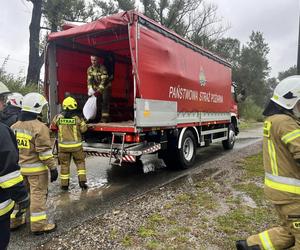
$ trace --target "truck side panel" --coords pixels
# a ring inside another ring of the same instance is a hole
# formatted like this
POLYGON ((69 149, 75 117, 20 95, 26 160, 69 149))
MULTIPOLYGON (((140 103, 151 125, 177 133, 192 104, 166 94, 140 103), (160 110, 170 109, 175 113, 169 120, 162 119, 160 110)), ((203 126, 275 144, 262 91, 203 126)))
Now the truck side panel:
POLYGON ((140 83, 138 95, 145 99, 172 101, 177 101, 178 112, 230 112, 231 96, 231 70, 228 66, 199 53, 191 48, 188 48, 174 39, 167 37, 163 33, 160 33, 138 22, 137 42, 138 51, 137 66, 140 83))

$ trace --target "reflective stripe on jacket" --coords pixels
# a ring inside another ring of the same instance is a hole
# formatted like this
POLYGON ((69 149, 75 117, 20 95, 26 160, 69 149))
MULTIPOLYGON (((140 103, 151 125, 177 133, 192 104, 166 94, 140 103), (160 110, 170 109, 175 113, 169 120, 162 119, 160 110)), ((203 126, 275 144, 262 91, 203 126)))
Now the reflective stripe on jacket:
POLYGON ((67 151, 69 150, 81 148, 82 144, 82 138, 81 133, 82 133, 86 132, 87 128, 87 126, 84 120, 76 115, 70 118, 65 118, 62 114, 58 114, 60 115, 55 116, 51 124, 57 127, 58 127, 58 145, 61 151, 62 150, 67 151))
POLYGON ((4 189, 5 188, 9 188, 23 181, 23 176, 21 174, 20 170, 16 170, 16 171, 9 173, 3 176, 0 176, 0 187, 4 189))
POLYGON ((277 114, 266 118, 264 125, 263 154, 265 173, 265 194, 274 204, 283 204, 288 202, 291 200, 300 199, 300 173, 297 161, 300 160, 300 123, 296 118, 291 115, 285 114, 277 114))
POLYGON ((12 126, 12 128, 15 133, 17 140, 19 151, 20 158, 19 163, 22 175, 34 175, 43 173, 48 171, 48 167, 51 169, 56 168, 56 164, 52 152, 49 130, 46 125, 41 122, 37 120, 30 120, 26 121, 19 121, 12 126))

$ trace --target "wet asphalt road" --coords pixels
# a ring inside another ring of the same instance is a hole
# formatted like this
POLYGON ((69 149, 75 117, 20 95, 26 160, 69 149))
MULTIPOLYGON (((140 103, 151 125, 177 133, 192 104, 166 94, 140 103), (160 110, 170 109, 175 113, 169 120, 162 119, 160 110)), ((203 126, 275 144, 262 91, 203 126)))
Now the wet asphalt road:
POLYGON ((234 154, 236 151, 262 140, 262 127, 241 132, 233 150, 228 151, 224 151, 221 143, 198 149, 195 167, 184 171, 170 171, 165 168, 163 162, 154 155, 147 155, 142 158, 143 165, 115 166, 111 167, 108 163, 108 159, 95 157, 89 157, 86 162, 87 168, 87 174, 89 189, 86 191, 81 191, 77 182, 75 167, 72 167, 70 188, 69 192, 61 191, 59 187, 59 182, 51 183, 49 188, 48 207, 48 214, 51 221, 55 221, 58 226, 57 231, 49 235, 37 236, 31 235, 29 229, 28 225, 15 232, 12 233, 9 249, 33 249, 49 239, 61 234, 71 228, 75 227, 87 220, 92 219, 97 215, 113 211, 115 205, 124 203, 131 199, 148 191, 155 187, 164 185, 172 181, 182 177, 200 168, 202 164, 225 154, 234 154))

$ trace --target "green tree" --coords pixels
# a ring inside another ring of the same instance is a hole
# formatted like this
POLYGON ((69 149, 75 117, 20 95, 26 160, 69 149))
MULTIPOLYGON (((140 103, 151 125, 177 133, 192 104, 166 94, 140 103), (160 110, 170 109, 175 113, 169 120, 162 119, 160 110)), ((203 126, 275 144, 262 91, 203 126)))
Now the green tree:
POLYGON ((240 42, 238 39, 230 38, 222 38, 216 41, 211 49, 212 52, 225 59, 233 65, 233 67, 238 67, 238 63, 240 54, 241 46, 240 42))
POLYGON ((42 19, 45 24, 43 28, 51 31, 57 31, 59 26, 62 24, 63 20, 72 21, 85 21, 93 15, 93 10, 91 5, 87 5, 84 0, 27 0, 33 4, 33 8, 32 12, 31 21, 29 28, 30 32, 29 47, 29 63, 27 71, 26 85, 34 84, 38 83, 40 74, 40 70, 44 62, 44 47, 42 46, 46 41, 41 42, 41 27, 42 19))
POLYGON ((144 7, 144 14, 148 17, 158 22, 164 26, 174 31, 178 34, 205 48, 210 48, 217 39, 221 37, 228 28, 221 23, 222 19, 217 16, 217 5, 213 4, 208 4, 203 0, 158 0, 160 1, 141 0, 144 7))
POLYGON ((7 73, 5 68, 7 63, 9 60, 9 56, 5 58, 0 68, 0 82, 2 82, 8 87, 11 92, 18 92, 24 95, 30 92, 38 92, 39 90, 37 85, 24 85, 25 79, 25 77, 19 76, 15 76, 12 74, 7 73))
POLYGON ((296 75, 297 75, 297 66, 295 65, 286 70, 278 73, 278 77, 279 81, 280 81, 289 76, 296 75))
POLYGON ((30 35, 29 40, 29 63, 27 71, 26 85, 28 85, 32 83, 38 83, 40 72, 40 70, 43 64, 43 54, 44 53, 40 54, 40 32, 41 28, 40 27, 42 12, 42 0, 27 0, 29 1, 33 4, 33 8, 32 13, 31 20, 29 28, 30 35))
POLYGON ((90 19, 91 20, 94 14, 93 9, 91 5, 86 5, 85 0, 44 0, 43 5, 43 13, 45 20, 46 27, 50 28, 51 32, 56 32, 61 25, 65 21, 73 21, 84 22, 90 19))
POLYGON ((247 96, 251 97, 255 102, 255 103, 261 107, 264 105, 267 100, 267 94, 269 90, 266 80, 270 70, 269 65, 267 58, 267 54, 269 53, 269 47, 264 38, 262 33, 253 31, 250 36, 250 40, 247 44, 242 47, 239 58, 238 63, 238 68, 235 73, 234 78, 239 84, 240 89, 245 89, 247 96))
POLYGON ((133 0, 112 0, 108 1, 102 0, 93 0, 93 5, 95 13, 94 18, 95 19, 112 14, 118 13, 120 10, 125 11, 131 10, 135 8, 135 1, 133 0))

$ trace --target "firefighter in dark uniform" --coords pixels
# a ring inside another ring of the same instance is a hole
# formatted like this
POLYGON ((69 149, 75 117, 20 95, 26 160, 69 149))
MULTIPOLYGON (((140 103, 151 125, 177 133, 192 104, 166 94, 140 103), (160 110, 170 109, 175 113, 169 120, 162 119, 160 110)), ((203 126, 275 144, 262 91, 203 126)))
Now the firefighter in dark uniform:
POLYGON ((91 96, 93 95, 97 97, 97 115, 93 122, 109 122, 109 104, 111 93, 111 80, 108 74, 107 68, 105 65, 99 64, 97 56, 91 56, 91 63, 92 65, 88 68, 87 73, 88 95, 91 96))
MULTIPOLYGON (((18 204, 18 209, 15 213, 17 217, 21 216, 24 211, 29 205, 29 198, 23 182, 23 178, 20 171, 20 167, 18 165, 18 153, 16 140, 14 135, 10 129, 4 124, 0 123, 0 192, 0 249, 6 249, 8 245, 10 236, 10 216, 14 208, 14 204, 18 204)), ((0 99, 1 107, 4 103, 4 95, 9 92, 4 84, 0 82, 0 99)))
POLYGON ((70 167, 71 159, 73 158, 77 168, 77 170, 79 185, 82 189, 87 189, 87 180, 86 176, 85 159, 85 155, 83 151, 82 144, 82 140, 81 133, 87 132, 87 126, 84 120, 80 116, 78 112, 76 100, 72 97, 66 97, 63 102, 63 112, 55 116, 51 124, 51 129, 58 132, 58 147, 59 153, 58 155, 61 166, 61 172, 60 176, 61 182, 61 189, 68 190, 70 177, 70 167))
POLYGON ((7 98, 7 104, 2 112, 0 112, 0 121, 10 127, 13 124, 18 121, 19 117, 20 117, 23 95, 19 93, 11 93, 7 98))
POLYGON ((300 151, 300 75, 296 75, 287 78, 281 81, 276 87, 272 98, 264 111, 266 118, 264 123, 263 142, 263 155, 265 174, 265 185, 264 189, 266 197, 272 202, 281 221, 281 225, 251 236, 244 240, 237 241, 236 246, 238 250, 279 249, 287 249, 294 246, 294 249, 300 249, 300 151))

